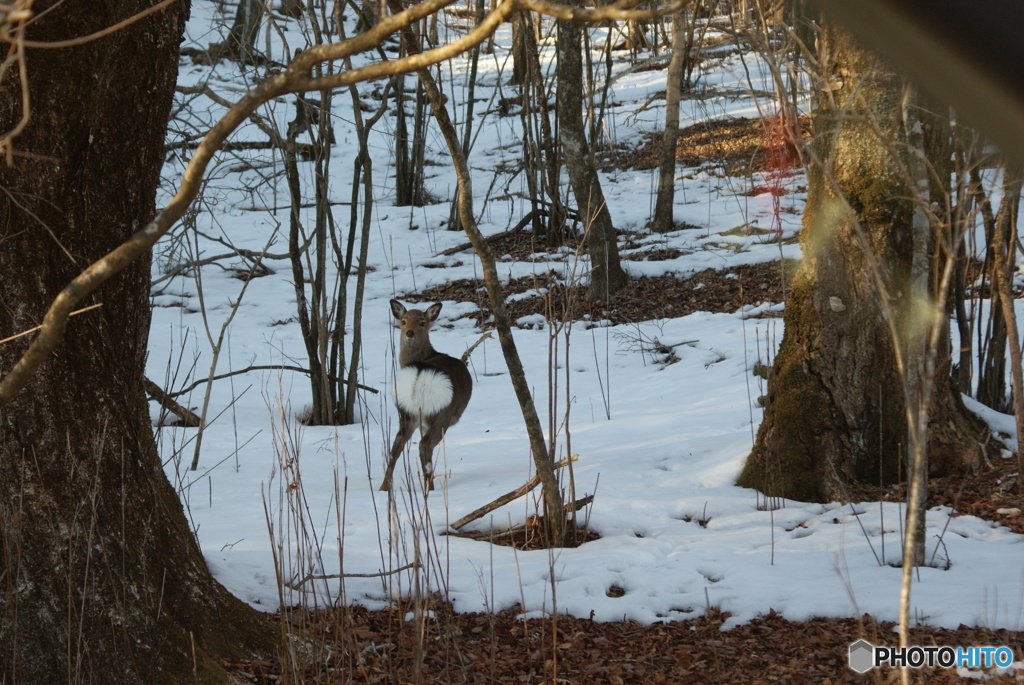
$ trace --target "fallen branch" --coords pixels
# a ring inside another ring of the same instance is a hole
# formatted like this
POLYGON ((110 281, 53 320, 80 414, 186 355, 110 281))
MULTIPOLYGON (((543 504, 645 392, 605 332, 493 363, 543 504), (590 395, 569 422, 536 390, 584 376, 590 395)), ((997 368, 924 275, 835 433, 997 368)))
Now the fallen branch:
POLYGON ((190 269, 214 263, 224 259, 239 258, 243 260, 260 258, 274 260, 283 260, 291 258, 289 253, 275 254, 263 254, 250 250, 239 249, 234 252, 204 258, 180 264, 168 270, 160 277, 151 281, 150 287, 153 288, 162 283, 173 278, 190 269))
POLYGON ((146 392, 149 397, 158 402, 162 408, 167 410, 180 418, 184 427, 198 428, 201 424, 201 420, 196 414, 177 402, 158 385, 145 376, 143 379, 146 392))
MULTIPOLYGON (((264 141, 224 141, 218 149, 223 152, 232 152, 258 150, 266 150, 281 149, 285 146, 291 151, 305 159, 311 159, 314 155, 314 150, 312 144, 287 141, 280 143, 270 140, 264 141)), ((165 145, 164 151, 165 155, 170 152, 195 148, 201 144, 202 140, 184 140, 165 145)))
MULTIPOLYGON (((531 517, 526 523, 503 530, 482 530, 462 532, 447 532, 443 534, 466 539, 480 540, 492 542, 497 542, 527 532, 531 525, 536 523, 535 517, 531 517)), ((593 502, 595 495, 588 495, 578 500, 564 505, 564 509, 566 513, 579 510, 593 502)))
MULTIPOLYGON (((527 483, 481 507, 453 523, 450 527, 456 530, 498 508, 526 494, 537 487, 541 482, 540 475, 534 475, 527 483)), ((575 454, 554 464, 552 470, 558 469, 578 460, 579 455, 575 454)))
POLYGON ((592 494, 586 496, 571 503, 565 504, 565 509, 566 513, 578 511, 584 507, 593 503, 594 499, 594 495, 592 494))

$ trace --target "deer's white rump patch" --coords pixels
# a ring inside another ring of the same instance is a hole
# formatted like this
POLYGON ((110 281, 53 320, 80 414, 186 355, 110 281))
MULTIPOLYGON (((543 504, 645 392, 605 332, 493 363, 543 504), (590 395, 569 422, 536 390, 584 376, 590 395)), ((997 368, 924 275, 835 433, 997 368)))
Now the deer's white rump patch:
POLYGON ((398 407, 408 413, 425 417, 433 416, 444 409, 451 403, 453 396, 453 388, 451 380, 447 374, 436 369, 424 368, 412 364, 398 369, 395 380, 395 394, 398 407))

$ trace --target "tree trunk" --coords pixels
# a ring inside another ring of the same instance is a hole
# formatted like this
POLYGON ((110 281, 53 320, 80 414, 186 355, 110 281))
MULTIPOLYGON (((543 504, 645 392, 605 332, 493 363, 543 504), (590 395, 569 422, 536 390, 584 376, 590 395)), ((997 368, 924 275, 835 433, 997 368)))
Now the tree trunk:
POLYGON ((563 203, 560 181, 561 167, 561 150, 554 132, 548 102, 548 93, 540 63, 536 33, 537 17, 529 12, 519 12, 513 16, 514 37, 513 52, 515 72, 513 83, 518 83, 521 100, 520 119, 523 130, 522 143, 524 173, 528 189, 533 232, 538 241, 542 241, 550 247, 556 247, 562 244, 567 235, 566 209, 563 203))
MULTIPOLYGON (((766 412, 752 452, 738 483, 773 495, 808 501, 849 500, 860 485, 883 485, 898 481, 903 473, 899 463, 908 461, 906 406, 890 327, 883 312, 883 297, 889 298, 895 330, 902 336, 924 311, 912 302, 914 196, 902 163, 893 154, 906 154, 906 139, 901 118, 902 80, 829 24, 820 38, 820 61, 833 88, 822 93, 815 122, 815 146, 809 170, 808 199, 801 238, 806 252, 786 305, 784 337, 770 377, 766 412)), ((975 424, 967 415, 950 383, 948 350, 941 347, 934 359, 934 380, 928 434, 929 471, 934 475, 954 472, 974 466, 980 455, 975 424)), ((933 270, 930 283, 937 288, 933 270)))
MULTIPOLYGON (((156 452, 143 384, 149 317, 149 260, 138 260, 83 301, 103 306, 72 319, 57 351, 0 414, 0 682, 207 682, 227 679, 213 658, 273 644, 269 624, 217 584, 209 573, 156 452)), ((75 48, 27 50, 28 82, 33 118, 14 144, 13 165, 0 165, 0 233, 7 235, 0 256, 0 337, 38 325, 54 295, 85 266, 128 237, 154 215, 154 200, 187 3, 178 3, 109 36, 75 48)), ((30 39, 47 42, 84 35, 144 10, 150 3, 138 0, 103 3, 77 2, 34 7, 40 17, 27 32, 30 39)), ((20 115, 20 83, 9 77, 0 86, 0 130, 9 131, 20 115)), ((0 370, 9 370, 32 338, 28 337, 0 346, 0 370)))
POLYGON ((582 95, 583 73, 581 51, 581 28, 578 23, 559 20, 557 32, 557 63, 559 132, 567 171, 580 214, 583 218, 587 247, 591 262, 590 298, 605 299, 628 283, 628 277, 621 266, 617 246, 615 229, 599 181, 591 147, 586 138, 582 114, 582 95))
POLYGON ((235 58, 244 62, 252 57, 255 50, 255 44, 259 31, 262 15, 262 9, 256 0, 240 0, 229 32, 228 43, 229 53, 235 58))
POLYGON ((679 106, 687 52, 685 36, 686 24, 684 12, 680 9, 672 17, 673 38, 672 53, 667 73, 666 96, 666 110, 664 130, 659 162, 659 180, 657 197, 651 230, 660 233, 666 233, 674 229, 674 199, 676 158, 679 124, 679 106))
MULTIPOLYGON (((1009 320, 1004 316, 1003 301, 1007 296, 999 283, 1009 273, 1012 280, 1015 250, 1007 250, 1007 246, 1015 243, 1009 237, 1016 234, 1017 215, 1020 198, 1020 185, 1011 165, 1007 165, 1004 172, 1003 195, 986 237, 989 248, 988 271, 990 290, 990 305, 986 335, 988 344, 982 348, 977 397, 978 401, 998 411, 1007 413, 1012 411, 1012 398, 1008 396, 1006 384, 1006 366, 1009 320)), ((1010 291, 1009 300, 1012 308, 1013 295, 1010 291)))
POLYGON ((1017 462, 1017 494, 1024 494, 1024 370, 1022 366, 1020 338, 1016 317, 1013 284, 1014 267, 1018 241, 1017 223, 1022 187, 1022 172, 1020 166, 1007 164, 1004 171, 1003 197, 996 221, 995 233, 992 247, 994 267, 992 308, 996 307, 995 293, 998 293, 998 301, 1005 324, 1011 361, 1012 405, 1018 437, 1017 462))
POLYGON ((528 12, 520 12, 513 16, 511 23, 512 27, 512 54, 513 68, 510 84, 526 87, 530 82, 532 69, 537 47, 534 35, 534 24, 536 20, 533 14, 528 12))

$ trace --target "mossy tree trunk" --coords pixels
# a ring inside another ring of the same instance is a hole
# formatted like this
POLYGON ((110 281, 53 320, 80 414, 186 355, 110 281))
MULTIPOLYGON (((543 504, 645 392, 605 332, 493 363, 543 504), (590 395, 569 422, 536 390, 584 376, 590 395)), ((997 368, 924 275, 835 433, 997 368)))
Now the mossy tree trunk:
MULTIPOLYGON (((889 301, 899 335, 905 340, 921 310, 912 303, 914 193, 907 172, 907 143, 901 113, 905 86, 901 78, 833 26, 826 24, 819 39, 819 61, 823 69, 814 125, 814 146, 809 167, 808 197, 801 236, 805 255, 786 304, 784 336, 769 378, 766 413, 739 483, 772 495, 807 501, 848 500, 864 485, 890 484, 901 479, 910 455, 904 397, 892 337, 882 305, 882 290, 889 301)), ((948 343, 937 350, 929 426, 929 471, 934 475, 954 472, 972 466, 980 456, 974 422, 968 417, 949 379, 948 343)), ((938 178, 948 178, 948 125, 946 118, 921 110, 925 148, 938 178)), ((930 282, 935 296, 938 261, 936 250, 930 282)), ((941 206, 943 189, 932 187, 931 196, 941 206)))
MULTIPOLYGON (((138 260, 82 303, 103 305, 70 320, 63 342, 17 397, 0 409, 0 681, 23 683, 217 682, 227 679, 214 657, 236 655, 275 644, 267 621, 226 592, 211 577, 156 451, 142 382, 149 326, 149 260, 138 260)), ((162 161, 164 133, 177 71, 178 48, 189 5, 182 1, 109 36, 74 48, 27 50, 31 121, 14 143, 13 165, 0 164, 0 338, 37 326, 54 297, 81 269, 123 241, 154 216, 154 198, 162 161)), ((26 33, 34 41, 55 41, 89 34, 141 11, 152 4, 144 0, 36 2, 38 19, 26 33)), ((20 117, 21 85, 9 69, 0 88, 0 130, 10 131, 20 117)), ((9 370, 32 338, 28 336, 0 346, 0 374, 9 370)))

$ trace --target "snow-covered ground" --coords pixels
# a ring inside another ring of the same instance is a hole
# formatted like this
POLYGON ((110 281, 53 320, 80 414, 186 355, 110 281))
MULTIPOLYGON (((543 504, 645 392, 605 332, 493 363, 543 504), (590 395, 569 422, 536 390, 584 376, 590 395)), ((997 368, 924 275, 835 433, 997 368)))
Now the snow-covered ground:
MULTIPOLYGON (((311 400, 307 377, 290 371, 255 371, 215 382, 197 471, 190 471, 197 429, 163 427, 159 432, 161 450, 213 572, 235 595, 267 611, 284 603, 342 601, 380 608, 396 596, 424 590, 442 592, 459 611, 500 610, 518 605, 527 617, 558 611, 605 621, 633 619, 643 622, 691 617, 713 605, 731 613, 730 626, 773 609, 789 619, 871 615, 895 621, 898 611, 901 510, 897 504, 812 504, 790 501, 771 512, 757 493, 734 486, 761 419, 761 381, 750 373, 756 361, 769 362, 782 336, 782 319, 750 316, 782 305, 768 303, 730 314, 696 313, 681 319, 571 328, 566 389, 565 338, 559 339, 558 417, 571 397, 571 412, 559 438, 560 451, 580 454, 574 472, 576 496, 597 495, 586 516, 600 539, 575 549, 527 552, 443 535, 448 523, 524 483, 533 472, 525 429, 497 341, 488 339, 470 358, 475 390, 468 410, 437 452, 438 489, 424 502, 415 474, 415 456, 401 460, 393 500, 377 490, 397 420, 389 387, 395 368, 394 331, 387 300, 453 280, 481 275, 474 255, 434 256, 466 239, 441 227, 449 212, 448 202, 417 208, 394 207, 389 119, 383 119, 372 137, 376 194, 363 325, 362 383, 381 392, 360 394, 355 426, 306 427, 296 419, 311 400), (387 575, 310 581, 293 590, 278 583, 313 575, 378 574, 406 566, 416 557, 426 566, 387 575), (665 365, 641 343, 654 340, 674 347, 678 362, 665 365)), ((657 180, 655 171, 618 171, 601 176, 615 224, 658 246, 677 248, 683 255, 670 261, 626 262, 632 276, 691 272, 799 256, 799 247, 734 230, 781 221, 785 239, 798 230, 804 178, 786 177, 785 211, 775 217, 771 194, 748 196, 751 179, 728 178, 712 168, 681 169, 674 216, 693 228, 643 238, 657 180)), ((936 507, 927 513, 929 568, 921 569, 912 591, 912 616, 934 626, 978 625, 1024 630, 1024 538, 989 522, 936 507)), ((208 332, 215 341, 244 283, 215 264, 201 269, 203 302, 194 275, 180 275, 156 287, 148 375, 176 389, 207 375, 212 360, 208 332)), ((227 152, 213 171, 195 222, 204 235, 192 240, 204 257, 229 252, 213 238, 261 252, 289 216, 284 179, 256 180, 280 167, 241 172, 227 152)), ((306 365, 288 261, 267 260, 275 274, 251 280, 225 335, 216 373, 258 365, 306 365)), ((749 88, 770 89, 759 62, 746 56, 754 84, 736 54, 709 61, 697 87, 708 95, 683 101, 682 126, 714 117, 758 115, 749 88)), ((471 159, 483 232, 502 232, 526 212, 518 200, 482 201, 498 164, 516 160, 519 117, 477 117, 478 136, 471 159)), ((632 146, 662 125, 663 107, 640 108, 664 84, 664 71, 628 74, 614 82, 608 130, 616 142, 632 146)), ((347 93, 335 97, 336 145, 331 164, 331 195, 341 201, 350 199, 354 142, 347 93)), ((545 425, 548 402, 548 330, 516 329, 516 342, 545 425)), ((480 337, 467 303, 447 301, 431 338, 436 348, 457 356, 480 337)), ((181 85, 205 83, 234 99, 246 83, 232 63, 200 67, 182 61, 181 85)), ((428 140, 428 189, 447 201, 456 183, 439 135, 428 140)), ((188 37, 200 48, 219 38, 210 27, 214 3, 195 2, 188 37)), ((498 56, 482 57, 476 97, 487 97, 504 81, 498 56)), ((570 262, 500 263, 502 278, 573 269, 570 262)), ((528 497, 493 512, 483 524, 498 527, 536 513, 528 497)), ((188 256, 182 243, 163 242, 154 263, 154 279, 188 256)), ((261 111, 283 129, 293 114, 291 98, 261 111)), ((221 108, 198 99, 193 121, 215 120, 221 108)), ((464 70, 456 64, 453 103, 463 94, 464 70)), ((182 401, 193 408, 202 402, 204 385, 182 401)), ((165 168, 169 184, 181 173, 178 159, 165 168)), ((286 236, 279 232, 269 253, 285 252, 286 236)), ((234 140, 265 137, 249 125, 234 140)), ((312 196, 312 171, 305 164, 306 196, 312 196)), ((507 24, 498 33, 499 47, 511 40, 507 24)), ((294 47, 303 40, 293 26, 286 31, 294 47)), ((334 214, 347 231, 347 206, 334 214)))

